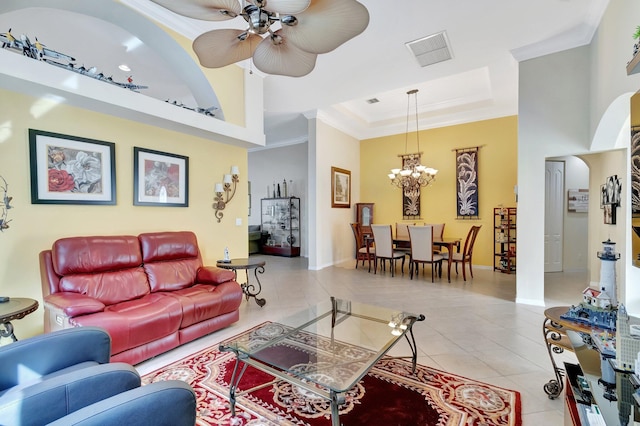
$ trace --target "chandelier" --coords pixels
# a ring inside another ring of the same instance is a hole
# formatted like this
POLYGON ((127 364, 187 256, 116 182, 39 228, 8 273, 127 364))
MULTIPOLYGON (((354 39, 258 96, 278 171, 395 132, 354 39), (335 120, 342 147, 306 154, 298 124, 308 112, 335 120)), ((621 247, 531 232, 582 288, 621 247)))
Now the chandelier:
POLYGON ((202 66, 209 68, 220 68, 252 57, 255 67, 264 73, 296 77, 307 75, 314 69, 317 55, 330 52, 365 30, 369 22, 368 10, 356 0, 151 0, 156 3, 180 15, 205 21, 222 21, 241 17, 246 21, 247 29, 217 29, 203 33, 194 40, 193 48, 202 66))
POLYGON ((417 88, 407 92, 408 97, 407 106, 407 115, 405 141, 405 154, 398 156, 402 158, 402 169, 392 169, 388 176, 391 180, 391 184, 403 190, 405 195, 414 194, 418 193, 420 187, 426 187, 434 180, 438 170, 425 166, 421 164, 421 155, 419 142, 417 88), (410 107, 411 99, 411 95, 414 95, 415 104, 416 138, 418 152, 409 154, 407 150, 409 135, 410 107))

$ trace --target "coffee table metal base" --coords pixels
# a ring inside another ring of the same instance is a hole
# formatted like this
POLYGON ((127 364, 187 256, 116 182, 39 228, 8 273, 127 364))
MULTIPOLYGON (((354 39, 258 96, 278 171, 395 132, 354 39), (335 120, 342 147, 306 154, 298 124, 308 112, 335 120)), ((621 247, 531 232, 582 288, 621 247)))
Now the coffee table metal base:
MULTIPOLYGON (((230 388, 229 395, 231 414, 235 418, 235 411, 236 397, 249 392, 268 386, 281 380, 291 383, 330 401, 331 407, 331 412, 332 426, 340 426, 339 413, 339 409, 340 405, 345 403, 345 394, 341 392, 336 392, 332 390, 325 390, 314 384, 295 377, 292 375, 255 360, 250 357, 231 348, 226 346, 220 346, 220 351, 233 352, 236 354, 236 358, 234 367, 230 381, 230 388), (238 387, 244 373, 249 365, 250 365, 261 371, 271 374, 276 379, 245 391, 237 393, 238 387)), ((404 335, 411 349, 412 373, 415 374, 417 362, 417 348, 412 325, 404 335)), ((420 314, 415 321, 425 321, 425 316, 420 314)), ((405 359, 410 357, 387 357, 393 359, 405 359)))

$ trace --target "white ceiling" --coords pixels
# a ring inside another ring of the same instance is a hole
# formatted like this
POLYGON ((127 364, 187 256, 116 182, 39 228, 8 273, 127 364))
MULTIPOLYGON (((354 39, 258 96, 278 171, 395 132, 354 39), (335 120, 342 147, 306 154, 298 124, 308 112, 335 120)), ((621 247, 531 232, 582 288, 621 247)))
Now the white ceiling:
MULTIPOLYGON (((399 3, 380 0, 360 0, 369 10, 370 23, 365 32, 331 52, 318 56, 316 68, 309 75, 299 78, 265 75, 265 130, 268 146, 306 141, 307 121, 303 114, 318 114, 324 121, 360 139, 404 132, 406 124, 407 90, 418 88, 420 128, 431 128, 517 114, 518 96, 518 61, 589 44, 609 0, 405 0, 399 3), (453 58, 447 61, 421 68, 404 43, 445 30, 453 58), (376 97, 380 102, 371 105, 365 101, 376 97)), ((133 75, 135 83, 150 86, 141 93, 164 100, 169 99, 189 105, 196 104, 192 90, 168 67, 162 57, 166 54, 144 45, 132 46, 140 40, 115 25, 122 14, 111 18, 112 23, 94 16, 89 18, 67 10, 51 9, 50 5, 64 3, 41 0, 3 0, 0 6, 0 33, 12 28, 13 35, 27 34, 32 40, 36 37, 50 48, 74 56, 78 65, 93 66, 120 82, 133 75), (133 70, 127 74, 116 68, 121 63, 128 63, 133 70)), ((147 0, 120 0, 122 4, 192 39, 208 29, 227 27, 244 28, 243 19, 213 23, 183 18, 147 0)), ((90 7, 114 10, 111 0, 93 0, 90 7)))

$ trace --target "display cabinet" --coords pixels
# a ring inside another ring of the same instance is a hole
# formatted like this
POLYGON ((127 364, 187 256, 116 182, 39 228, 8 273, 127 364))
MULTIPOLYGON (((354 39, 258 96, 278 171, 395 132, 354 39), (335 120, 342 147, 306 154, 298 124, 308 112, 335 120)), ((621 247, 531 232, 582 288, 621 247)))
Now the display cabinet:
POLYGON ((374 203, 356 203, 356 223, 358 223, 364 235, 372 235, 371 226, 373 222, 373 211, 374 203))
POLYGON ((288 197, 286 198, 265 198, 261 200, 261 223, 263 235, 265 234, 266 239, 261 249, 263 254, 293 257, 300 255, 300 199, 296 197, 288 197))
POLYGON ((494 245, 494 270, 506 273, 516 273, 516 215, 517 209, 510 207, 499 207, 494 209, 494 230, 495 234, 494 245))

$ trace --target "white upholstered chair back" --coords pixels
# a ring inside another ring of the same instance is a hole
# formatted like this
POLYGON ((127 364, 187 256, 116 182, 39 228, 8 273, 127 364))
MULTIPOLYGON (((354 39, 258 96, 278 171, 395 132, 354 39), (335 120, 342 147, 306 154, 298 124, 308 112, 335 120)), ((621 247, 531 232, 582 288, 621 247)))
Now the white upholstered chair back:
POLYGON ((412 224, 400 223, 396 223, 396 239, 409 240, 408 226, 414 225, 412 224))
POLYGON ((428 226, 432 226, 433 228, 433 238, 437 240, 441 240, 443 237, 444 233, 445 223, 434 223, 432 224, 426 223, 423 225, 428 226))
POLYGON ((391 225, 371 225, 372 230, 374 237, 376 256, 389 258, 393 257, 393 247, 392 230, 391 225))
POLYGON ((409 226, 408 231, 410 236, 411 248, 411 257, 413 261, 424 261, 431 262, 434 260, 433 245, 433 236, 434 230, 433 226, 428 225, 424 226, 409 226))

